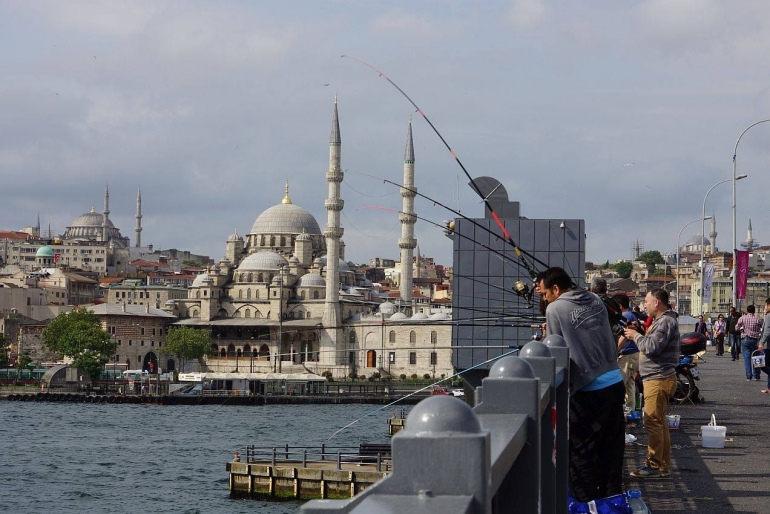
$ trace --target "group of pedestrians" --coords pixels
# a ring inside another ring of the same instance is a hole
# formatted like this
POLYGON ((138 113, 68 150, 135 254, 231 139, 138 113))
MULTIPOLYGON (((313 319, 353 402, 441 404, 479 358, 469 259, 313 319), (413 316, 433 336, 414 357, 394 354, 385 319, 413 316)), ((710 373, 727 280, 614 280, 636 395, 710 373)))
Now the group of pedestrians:
POLYGON ((628 394, 626 375, 634 375, 637 369, 643 383, 645 427, 649 439, 645 465, 630 474, 636 478, 665 478, 670 476, 670 437, 665 412, 676 387, 675 368, 679 360, 680 342, 677 315, 670 307, 668 293, 660 288, 647 293, 644 303, 650 325, 645 332, 639 319, 633 320, 627 303, 620 305, 621 316, 631 323, 619 323, 614 333, 611 321, 619 317, 615 306, 606 297, 606 282, 600 279, 592 284, 592 292, 577 288, 563 268, 549 268, 536 278, 536 289, 545 307, 546 333, 563 336, 570 350, 569 471, 571 492, 574 498, 584 502, 623 493, 623 463, 625 444, 625 419, 622 406, 634 401, 635 393, 628 394))
MULTIPOLYGON (((741 314, 735 307, 731 307, 726 321, 723 315, 719 314, 712 328, 718 356, 724 355, 724 337, 729 337, 730 352, 732 361, 738 361, 742 356, 746 381, 761 380, 761 372, 765 372, 768 376, 766 387, 761 390, 762 393, 770 394, 770 365, 769 353, 766 349, 770 338, 770 298, 765 301, 764 312, 764 318, 758 316, 754 305, 747 306, 745 314, 741 314), (761 354, 765 355, 766 366, 762 367, 755 367, 752 358, 761 354)), ((695 327, 695 331, 703 334, 708 338, 712 333, 708 328, 703 320, 703 316, 699 316, 699 320, 695 327)))

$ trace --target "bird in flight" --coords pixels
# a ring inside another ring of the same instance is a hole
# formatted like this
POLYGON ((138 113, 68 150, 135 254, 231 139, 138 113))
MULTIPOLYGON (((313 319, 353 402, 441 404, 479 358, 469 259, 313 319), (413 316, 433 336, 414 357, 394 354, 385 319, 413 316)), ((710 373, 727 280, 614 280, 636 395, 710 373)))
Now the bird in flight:
POLYGON ((623 167, 629 167, 634 165, 637 164, 633 162, 631 163, 623 164, 623 167))
POLYGON ((324 87, 328 86, 331 84, 327 83, 323 85, 325 86, 324 87))

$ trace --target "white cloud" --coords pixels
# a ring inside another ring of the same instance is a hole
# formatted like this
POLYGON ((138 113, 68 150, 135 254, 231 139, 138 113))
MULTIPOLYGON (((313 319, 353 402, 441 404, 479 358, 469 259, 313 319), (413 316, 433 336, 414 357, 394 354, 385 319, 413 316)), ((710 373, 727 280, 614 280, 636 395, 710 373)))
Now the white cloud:
POLYGON ((47 21, 53 26, 79 33, 124 37, 142 32, 146 27, 148 23, 160 10, 161 3, 148 0, 82 0, 74 1, 42 0, 25 3, 26 7, 34 16, 47 21))
POLYGON ((535 29, 543 25, 548 19, 550 15, 550 9, 546 4, 545 0, 513 0, 505 16, 507 21, 517 28, 525 30, 530 30, 535 29))

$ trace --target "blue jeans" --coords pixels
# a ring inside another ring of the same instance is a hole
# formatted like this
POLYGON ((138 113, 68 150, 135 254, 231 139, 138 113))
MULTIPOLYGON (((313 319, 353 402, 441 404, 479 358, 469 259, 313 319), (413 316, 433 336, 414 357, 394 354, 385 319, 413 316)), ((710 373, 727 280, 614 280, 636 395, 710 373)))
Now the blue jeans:
POLYGON ((758 346, 758 339, 750 338, 743 338, 741 345, 741 350, 743 354, 746 376, 747 379, 754 378, 759 381, 760 373, 759 369, 754 370, 751 361, 751 356, 752 352, 756 351, 758 346))
POLYGON ((731 356, 733 359, 737 359, 739 354, 741 342, 740 339, 740 334, 735 334, 729 333, 729 342, 731 349, 731 356))

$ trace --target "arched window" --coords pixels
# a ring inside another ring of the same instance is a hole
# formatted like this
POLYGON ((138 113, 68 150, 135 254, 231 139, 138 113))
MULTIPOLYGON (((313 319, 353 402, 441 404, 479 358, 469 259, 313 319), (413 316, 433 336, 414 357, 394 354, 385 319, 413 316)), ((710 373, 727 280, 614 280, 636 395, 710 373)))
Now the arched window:
POLYGON ((239 279, 240 282, 244 282, 245 280, 245 276, 242 272, 242 274, 240 274, 239 279))
POLYGON ((246 309, 245 312, 244 316, 245 318, 249 318, 251 317, 251 313, 250 309, 246 309))
POLYGON ((191 312, 191 317, 198 317, 199 311, 197 309, 193 309, 191 312))
POLYGON ((306 297, 306 293, 304 290, 300 292, 300 297, 303 301, 306 297))
POLYGON ((318 290, 314 290, 316 291, 313 291, 313 299, 317 299, 319 298, 319 294, 318 290))
POLYGON ((376 367, 376 353, 374 350, 370 350, 367 352, 366 361, 366 367, 372 368, 376 367))
POLYGON ((431 343, 435 345, 436 343, 437 345, 437 332, 435 331, 431 331, 431 343))
POLYGON ((251 299, 251 290, 249 287, 246 292, 246 297, 247 299, 251 299))
POLYGON ((265 236, 263 235, 261 236, 260 237, 260 246, 265 246, 265 236))
POLYGON ((253 273, 249 273, 248 276, 248 282, 252 282, 253 280, 253 273))
POLYGON ((260 298, 260 293, 259 289, 255 289, 255 298, 258 299, 260 298))
POLYGON ((415 331, 411 331, 410 334, 410 345, 413 346, 416 344, 416 333, 415 331))
POLYGON ((261 283, 262 281, 263 283, 263 274, 261 273, 259 273, 257 279, 257 281, 261 283))
POLYGON ((303 317, 303 312, 301 311, 300 310, 297 314, 298 319, 303 319, 304 315, 303 317))
POLYGON ((249 354, 247 353, 251 352, 251 348, 249 344, 245 344, 243 348, 243 353, 245 354, 249 354))
POLYGON ((270 239, 270 246, 273 247, 275 246, 275 236, 271 236, 270 239))
POLYGON ((285 243, 286 241, 284 236, 281 236, 280 239, 280 245, 281 247, 285 246, 285 243))
POLYGON ((196 293, 196 298, 200 298, 200 290, 197 290, 196 293))
POLYGON ((392 329, 389 333, 389 338, 388 342, 391 344, 395 344, 396 342, 396 332, 393 330, 392 329))
POLYGON ((240 288, 238 291, 238 298, 241 299, 243 294, 243 292, 240 288))

